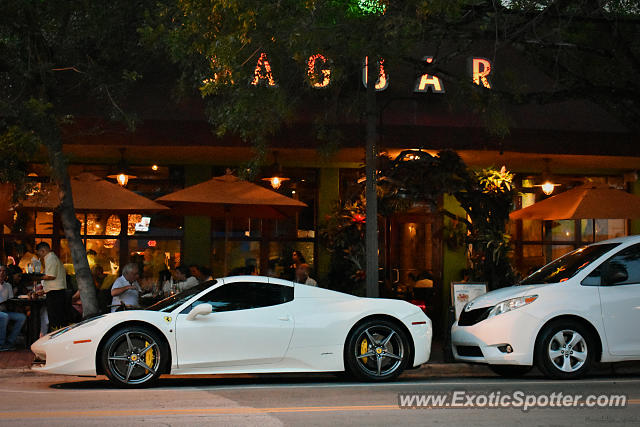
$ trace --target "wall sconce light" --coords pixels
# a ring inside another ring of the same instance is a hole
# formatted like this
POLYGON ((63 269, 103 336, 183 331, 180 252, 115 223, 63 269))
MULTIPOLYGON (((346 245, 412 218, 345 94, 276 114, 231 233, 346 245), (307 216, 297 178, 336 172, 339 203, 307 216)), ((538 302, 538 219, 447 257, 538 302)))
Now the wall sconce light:
POLYGON ((138 177, 128 173, 128 165, 125 159, 124 154, 126 150, 124 147, 119 149, 121 156, 120 161, 119 161, 116 174, 108 175, 108 178, 112 178, 116 180, 121 187, 126 187, 128 183, 129 179, 134 179, 138 177))
POLYGON ((264 181, 269 181, 273 189, 277 189, 281 186, 282 182, 289 180, 290 178, 284 176, 281 165, 278 162, 277 157, 277 153, 275 150, 273 154, 274 158, 274 163, 268 167, 264 177, 261 179, 264 181))
POLYGON ((550 162, 550 158, 544 158, 543 160, 545 164, 543 169, 542 176, 542 184, 535 185, 536 187, 540 187, 545 195, 551 195, 556 187, 562 185, 558 183, 554 183, 551 178, 550 165, 549 167, 550 162))

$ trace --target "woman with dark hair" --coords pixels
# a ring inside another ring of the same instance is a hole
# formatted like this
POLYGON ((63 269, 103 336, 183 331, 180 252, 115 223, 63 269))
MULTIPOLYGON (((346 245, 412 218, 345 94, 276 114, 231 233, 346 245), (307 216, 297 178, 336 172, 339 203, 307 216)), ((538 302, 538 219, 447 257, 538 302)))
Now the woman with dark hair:
POLYGON ((288 275, 289 280, 296 281, 296 273, 301 264, 307 264, 304 256, 301 252, 297 250, 293 250, 291 255, 292 263, 289 268, 288 275))

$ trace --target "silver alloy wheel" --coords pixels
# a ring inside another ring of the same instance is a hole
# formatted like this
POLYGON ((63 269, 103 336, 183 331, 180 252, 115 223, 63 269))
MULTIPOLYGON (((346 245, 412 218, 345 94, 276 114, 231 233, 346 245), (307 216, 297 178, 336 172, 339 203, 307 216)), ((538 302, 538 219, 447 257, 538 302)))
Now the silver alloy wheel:
POLYGON ((570 329, 558 331, 551 339, 548 348, 548 355, 549 359, 556 368, 564 372, 571 373, 580 369, 586 363, 588 352, 587 344, 584 338, 577 332, 570 329))
POLYGON ((126 331, 112 341, 107 350, 108 365, 111 373, 124 383, 132 385, 141 384, 155 377, 161 365, 159 345, 150 335, 140 331, 126 331), (151 358, 151 363, 147 362, 151 358))
POLYGON ((404 358, 405 350, 401 336, 391 328, 383 325, 374 325, 364 330, 356 339, 356 345, 354 349, 356 360, 362 370, 374 376, 381 377, 387 376, 393 374, 402 364, 404 358))

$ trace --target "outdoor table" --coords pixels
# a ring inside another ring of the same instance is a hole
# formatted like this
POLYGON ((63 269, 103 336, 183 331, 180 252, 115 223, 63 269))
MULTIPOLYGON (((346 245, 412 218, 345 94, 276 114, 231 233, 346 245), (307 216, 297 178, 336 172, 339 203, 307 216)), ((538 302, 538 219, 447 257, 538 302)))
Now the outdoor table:
POLYGON ((29 312, 26 323, 27 327, 25 338, 26 344, 28 347, 39 338, 40 332, 40 317, 41 309, 45 304, 45 297, 32 298, 34 299, 26 298, 11 298, 6 302, 15 307, 21 307, 25 309, 29 308, 29 312))

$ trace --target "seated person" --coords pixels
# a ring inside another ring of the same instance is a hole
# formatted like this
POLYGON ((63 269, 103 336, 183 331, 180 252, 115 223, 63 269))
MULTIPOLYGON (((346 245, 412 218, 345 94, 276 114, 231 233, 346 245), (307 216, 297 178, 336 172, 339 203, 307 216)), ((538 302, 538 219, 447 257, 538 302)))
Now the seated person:
POLYGON ((180 266, 176 268, 174 273, 175 279, 175 285, 180 293, 181 292, 199 284, 198 279, 192 276, 188 266, 180 266))
POLYGON ((193 264, 189 266, 190 274, 197 279, 199 283, 204 283, 202 282, 213 280, 212 273, 210 269, 206 267, 193 264))
POLYGON ((26 316, 22 313, 7 311, 6 302, 8 299, 13 298, 13 288, 11 284, 7 282, 7 267, 1 264, 0 269, 0 351, 6 351, 15 349, 15 344, 17 337, 21 330, 26 320, 26 316), (13 322, 14 324, 8 335, 7 334, 9 322, 13 322))
POLYGON ((317 282, 309 276, 311 270, 309 265, 305 263, 301 263, 296 269, 295 276, 296 274, 296 283, 299 283, 311 286, 317 286, 317 282))
POLYGON ((122 274, 114 283, 111 289, 112 300, 111 307, 112 312, 119 310, 123 304, 126 308, 134 308, 139 307, 139 296, 141 289, 137 281, 139 274, 139 269, 137 264, 133 263, 129 263, 122 268, 122 274))

